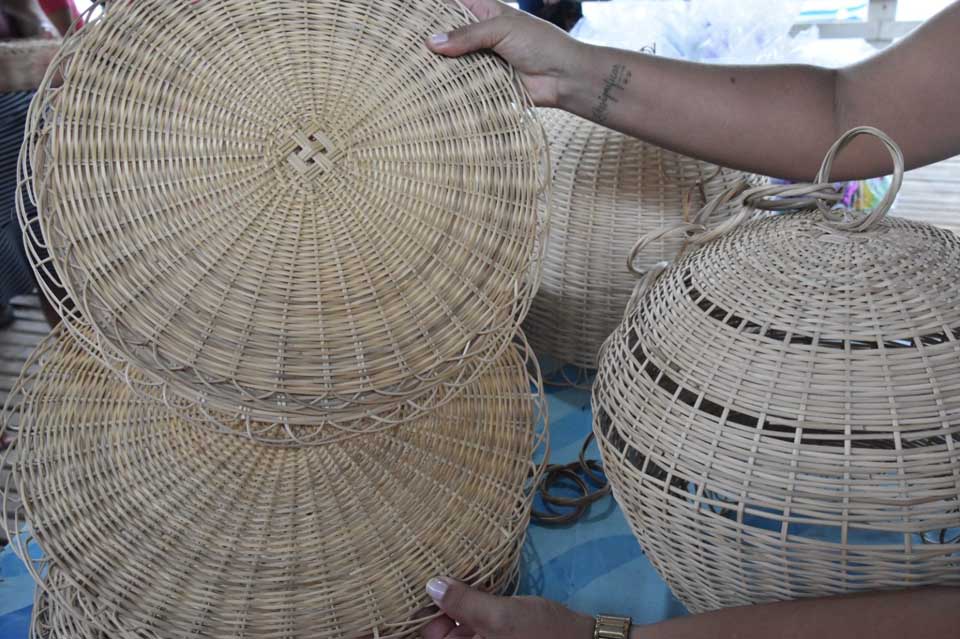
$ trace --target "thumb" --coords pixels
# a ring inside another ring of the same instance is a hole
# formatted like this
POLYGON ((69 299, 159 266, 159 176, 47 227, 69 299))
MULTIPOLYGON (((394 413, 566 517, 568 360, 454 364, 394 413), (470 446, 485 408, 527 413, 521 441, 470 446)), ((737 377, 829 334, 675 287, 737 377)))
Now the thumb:
POLYGON ((511 24, 508 16, 499 16, 488 20, 462 27, 448 33, 435 34, 428 39, 427 46, 436 53, 447 56, 456 57, 483 49, 493 49, 505 39, 510 32, 511 24))
POLYGON ((495 632, 503 626, 504 621, 508 618, 509 598, 498 597, 470 588, 464 584, 447 578, 433 578, 426 585, 426 591, 443 613, 461 624, 465 624, 479 634, 495 632))

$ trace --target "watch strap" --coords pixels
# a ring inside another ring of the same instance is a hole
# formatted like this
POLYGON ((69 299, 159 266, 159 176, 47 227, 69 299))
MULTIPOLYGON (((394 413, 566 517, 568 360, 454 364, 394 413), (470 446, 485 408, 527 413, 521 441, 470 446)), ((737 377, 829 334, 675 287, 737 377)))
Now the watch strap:
POLYGON ((607 615, 598 615, 595 620, 593 639, 629 639, 629 635, 631 624, 630 618, 607 615))

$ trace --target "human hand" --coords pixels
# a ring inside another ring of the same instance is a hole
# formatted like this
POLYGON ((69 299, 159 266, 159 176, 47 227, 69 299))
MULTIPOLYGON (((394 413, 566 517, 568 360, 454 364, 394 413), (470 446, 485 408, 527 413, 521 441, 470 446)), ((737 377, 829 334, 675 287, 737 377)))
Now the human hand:
POLYGON ((441 55, 456 57, 483 49, 492 50, 515 68, 537 106, 557 106, 566 88, 567 81, 574 73, 573 68, 579 57, 579 49, 584 46, 560 29, 531 15, 512 8, 497 0, 461 0, 480 22, 443 34, 436 34, 427 41, 428 48, 441 55))
POLYGON ((593 618, 576 613, 555 602, 540 598, 528 597, 499 597, 474 590, 459 582, 444 578, 431 579, 427 586, 427 592, 445 615, 429 623, 421 632, 423 639, 587 639, 593 636, 593 618))

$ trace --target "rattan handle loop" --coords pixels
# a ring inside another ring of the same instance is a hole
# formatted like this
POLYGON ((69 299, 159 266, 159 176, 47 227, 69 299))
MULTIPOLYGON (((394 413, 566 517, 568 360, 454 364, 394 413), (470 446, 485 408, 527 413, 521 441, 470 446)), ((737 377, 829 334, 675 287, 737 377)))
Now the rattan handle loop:
POLYGON ((707 206, 710 202, 706 192, 706 186, 721 176, 723 171, 722 167, 716 167, 715 171, 708 176, 698 180, 684 192, 682 203, 683 203, 683 219, 687 221, 691 220, 692 203, 695 195, 699 195, 700 201, 698 212, 707 206))
POLYGON ((689 242, 695 244, 705 244, 726 235, 740 226, 753 217, 753 210, 743 206, 741 201, 741 212, 714 227, 709 228, 711 220, 720 210, 750 191, 750 183, 746 178, 741 178, 713 199, 707 202, 693 218, 693 223, 704 228, 702 232, 689 238, 689 242))
POLYGON ((891 138, 877 128, 864 126, 852 129, 839 138, 827 152, 814 183, 763 186, 748 190, 743 197, 745 205, 750 208, 771 211, 804 210, 819 210, 834 229, 843 231, 858 232, 868 231, 883 219, 890 210, 901 187, 905 168, 905 161, 901 150, 891 138), (843 200, 842 193, 829 182, 829 176, 837 155, 859 135, 870 135, 880 140, 890 153, 894 164, 893 182, 879 205, 865 215, 851 216, 849 209, 833 210, 834 206, 843 200))
POLYGON ((684 222, 669 226, 641 237, 634 246, 627 259, 627 267, 630 272, 641 278, 637 283, 624 310, 624 320, 628 318, 632 310, 646 294, 649 289, 664 271, 670 266, 671 262, 662 260, 647 271, 642 271, 635 266, 634 262, 641 251, 655 241, 680 234, 684 234, 689 239, 691 233, 706 233, 706 229, 703 225, 684 222))
POLYGON ((892 207, 901 187, 905 169, 905 160, 901 149, 888 135, 876 128, 867 126, 861 126, 850 130, 838 139, 826 154, 816 180, 820 184, 828 183, 833 163, 840 151, 861 135, 870 135, 881 141, 889 152, 894 163, 893 181, 881 202, 866 215, 850 219, 848 210, 834 211, 822 201, 818 201, 817 206, 834 227, 840 230, 859 232, 870 230, 886 216, 892 207))
POLYGON ((775 185, 766 185, 753 188, 744 193, 744 203, 747 208, 758 210, 773 211, 812 210, 816 208, 822 203, 829 202, 834 204, 842 201, 842 193, 831 184, 807 183, 799 184, 775 185))
MULTIPOLYGON (((671 262, 665 261, 661 261, 656 264, 645 273, 635 286, 630 298, 624 309, 623 321, 627 321, 634 310, 663 272, 670 268, 671 262)), ((603 348, 601 348, 600 356, 602 359, 603 348)))
POLYGON ((682 234, 688 236, 693 233, 700 232, 706 232, 706 228, 702 224, 685 222, 669 226, 650 233, 640 238, 632 249, 627 259, 627 268, 630 272, 639 277, 644 277, 648 272, 637 269, 634 263, 638 255, 648 246, 655 241, 682 234))
POLYGON ((693 223, 705 226, 709 224, 710 219, 722 208, 741 195, 749 190, 750 184, 745 178, 740 178, 727 189, 715 197, 711 200, 707 201, 704 205, 692 219, 693 223))

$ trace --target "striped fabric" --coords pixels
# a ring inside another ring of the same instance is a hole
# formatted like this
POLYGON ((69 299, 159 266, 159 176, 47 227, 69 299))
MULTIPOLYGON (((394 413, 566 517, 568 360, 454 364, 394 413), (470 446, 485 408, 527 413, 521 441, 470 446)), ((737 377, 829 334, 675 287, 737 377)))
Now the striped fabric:
POLYGON ((16 170, 18 156, 23 136, 26 116, 33 93, 29 92, 0 93, 0 304, 7 304, 12 297, 29 292, 33 287, 33 277, 22 246, 21 235, 15 212, 16 170))

